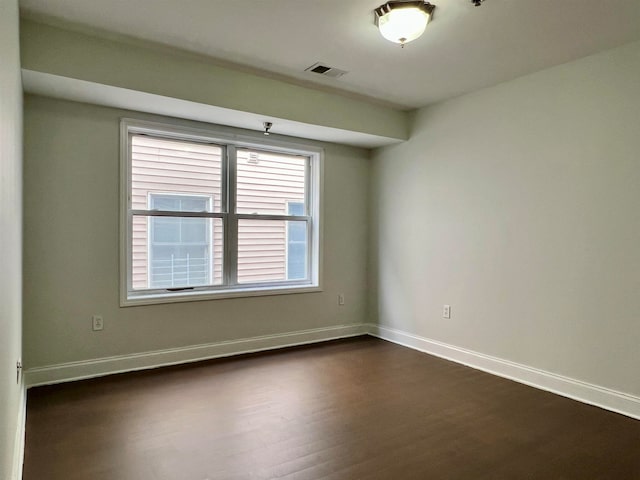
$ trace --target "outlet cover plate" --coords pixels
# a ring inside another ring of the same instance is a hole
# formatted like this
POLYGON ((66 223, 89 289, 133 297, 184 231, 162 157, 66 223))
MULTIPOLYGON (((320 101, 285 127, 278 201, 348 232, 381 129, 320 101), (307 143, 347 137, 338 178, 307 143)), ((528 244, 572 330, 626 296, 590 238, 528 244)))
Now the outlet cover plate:
POLYGON ((98 315, 93 315, 92 318, 92 327, 93 331, 102 331, 104 327, 103 318, 102 316, 98 315))

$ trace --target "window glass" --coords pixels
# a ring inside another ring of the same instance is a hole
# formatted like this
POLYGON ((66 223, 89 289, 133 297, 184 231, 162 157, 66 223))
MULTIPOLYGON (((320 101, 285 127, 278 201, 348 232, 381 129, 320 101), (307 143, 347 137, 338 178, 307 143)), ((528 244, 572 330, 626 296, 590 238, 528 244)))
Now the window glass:
POLYGON ((240 219, 238 229, 238 283, 248 283, 269 282, 306 279, 307 252, 306 231, 307 222, 303 221, 240 219), (292 232, 301 240, 288 242, 287 232, 292 232))
POLYGON ((208 285, 222 285, 223 255, 223 224, 221 219, 175 217, 149 217, 136 215, 133 219, 132 286, 134 290, 140 290, 160 288, 178 288, 208 285))
POLYGON ((158 210, 195 212, 200 211, 220 212, 222 207, 222 158, 223 148, 217 145, 195 143, 154 137, 145 135, 133 135, 131 141, 131 208, 135 210, 147 209, 149 194, 173 194, 197 195, 202 197, 173 197, 166 195, 159 195, 149 208, 158 210), (200 200, 203 196, 207 201, 200 200))
MULTIPOLYGON (((307 226, 306 222, 301 222, 289 221, 287 224, 287 280, 296 280, 305 279, 307 275, 307 226)), ((304 215, 304 204, 300 202, 288 202, 288 214, 293 215, 300 216, 304 215)))
POLYGON ((237 149, 237 200, 236 209, 237 213, 254 214, 287 214, 287 201, 296 201, 304 203, 305 199, 307 157, 243 149, 237 149))

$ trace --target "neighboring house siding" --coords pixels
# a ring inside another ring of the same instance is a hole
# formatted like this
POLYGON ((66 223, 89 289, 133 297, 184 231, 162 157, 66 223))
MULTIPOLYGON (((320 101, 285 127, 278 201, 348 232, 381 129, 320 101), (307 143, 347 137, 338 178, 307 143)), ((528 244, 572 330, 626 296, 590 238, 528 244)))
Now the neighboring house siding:
MULTIPOLYGON (((300 157, 271 154, 264 152, 251 152, 247 150, 238 150, 237 213, 286 214, 288 202, 304 202, 305 172, 304 160, 300 157)), ((245 220, 239 223, 238 282, 243 283, 266 281, 285 280, 287 259, 286 242, 286 221, 245 220)))
MULTIPOLYGON (((220 212, 221 206, 222 148, 212 145, 200 145, 188 144, 186 152, 184 143, 144 136, 134 136, 132 144, 132 209, 150 209, 150 196, 163 194, 211 196, 213 211, 220 212)), ((244 150, 238 150, 238 184, 237 209, 239 213, 283 214, 287 212, 289 202, 304 202, 305 174, 305 158, 244 150)), ((239 222, 238 281, 242 283, 282 280, 286 279, 287 255, 287 227, 284 221, 247 220, 239 222)), ((132 258, 133 288, 142 289, 149 288, 149 250, 150 220, 146 217, 135 217, 133 221, 133 247, 132 258)), ((223 234, 221 220, 216 220, 213 229, 212 284, 219 284, 222 280, 222 262, 223 234)))

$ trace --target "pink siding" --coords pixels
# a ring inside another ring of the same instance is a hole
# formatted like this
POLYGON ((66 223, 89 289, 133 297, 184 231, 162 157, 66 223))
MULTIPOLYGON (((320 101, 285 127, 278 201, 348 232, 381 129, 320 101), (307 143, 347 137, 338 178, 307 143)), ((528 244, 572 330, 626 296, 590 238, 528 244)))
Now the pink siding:
MULTIPOLYGON (((221 207, 222 148, 212 145, 186 144, 182 142, 143 136, 134 136, 132 144, 132 209, 150 209, 149 197, 153 193, 209 196, 213 203, 213 211, 219 212, 221 207)), ((241 213, 286 214, 288 202, 304 202, 306 158, 301 157, 238 149, 237 212, 241 213)), ((239 226, 238 281, 244 283, 259 281, 274 281, 286 279, 286 221, 251 220, 241 221, 239 226)), ((133 221, 133 288, 143 289, 149 287, 149 221, 147 217, 135 217, 133 221)), ((221 221, 217 219, 213 229, 213 284, 222 282, 222 250, 223 234, 221 221)))
MULTIPOLYGON (((305 159, 301 157, 243 150, 239 150, 237 166, 237 213, 286 214, 288 201, 303 202, 305 185, 305 159)), ((262 281, 286 280, 286 221, 243 220, 239 222, 238 233, 238 283, 248 283, 262 281)))

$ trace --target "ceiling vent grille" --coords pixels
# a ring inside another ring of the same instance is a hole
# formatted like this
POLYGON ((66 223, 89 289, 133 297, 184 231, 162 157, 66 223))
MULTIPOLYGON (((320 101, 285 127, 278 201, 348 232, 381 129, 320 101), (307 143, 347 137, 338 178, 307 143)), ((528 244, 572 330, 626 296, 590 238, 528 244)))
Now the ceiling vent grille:
POLYGON ((313 73, 332 78, 338 78, 346 74, 348 72, 332 67, 328 66, 319 62, 305 69, 305 71, 313 73))

